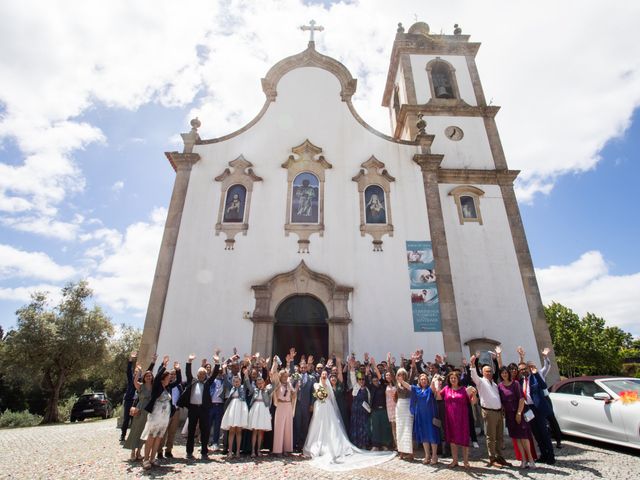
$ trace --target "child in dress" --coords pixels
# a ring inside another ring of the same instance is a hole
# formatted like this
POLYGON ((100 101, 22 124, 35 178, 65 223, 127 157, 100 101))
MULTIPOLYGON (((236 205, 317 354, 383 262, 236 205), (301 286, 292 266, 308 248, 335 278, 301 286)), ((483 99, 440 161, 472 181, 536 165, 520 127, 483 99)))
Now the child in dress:
POLYGON ((250 408, 248 419, 248 428, 252 430, 251 449, 251 457, 261 456, 262 443, 265 431, 271 431, 271 415, 270 410, 272 395, 272 385, 267 385, 263 377, 257 377, 255 384, 255 388, 249 385, 250 408))
POLYGON ((236 439, 236 450, 235 457, 239 457, 240 453, 241 443, 242 429, 248 427, 248 409, 246 401, 246 395, 248 379, 249 378, 245 377, 245 385, 242 385, 241 378, 237 375, 233 377, 231 386, 228 387, 225 403, 225 412, 221 424, 221 429, 228 431, 228 458, 234 457, 233 450, 233 440, 236 439))

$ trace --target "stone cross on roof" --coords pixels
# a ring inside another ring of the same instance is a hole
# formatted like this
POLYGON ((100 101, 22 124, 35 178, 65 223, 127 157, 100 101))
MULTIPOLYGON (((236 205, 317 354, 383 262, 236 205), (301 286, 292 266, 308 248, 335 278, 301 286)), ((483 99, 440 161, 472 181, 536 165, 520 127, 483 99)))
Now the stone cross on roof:
POLYGON ((315 20, 311 20, 309 23, 310 26, 304 25, 300 27, 301 30, 306 31, 310 31, 310 42, 314 42, 314 31, 319 31, 319 32, 324 30, 324 26, 316 26, 316 24, 315 20))

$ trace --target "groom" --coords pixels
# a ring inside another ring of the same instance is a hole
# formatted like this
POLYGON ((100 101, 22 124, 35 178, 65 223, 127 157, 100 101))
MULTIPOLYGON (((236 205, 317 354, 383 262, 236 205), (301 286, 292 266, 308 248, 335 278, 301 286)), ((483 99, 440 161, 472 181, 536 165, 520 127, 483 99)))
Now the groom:
POLYGON ((299 372, 301 376, 299 389, 297 394, 297 398, 293 426, 294 434, 293 439, 294 447, 294 451, 301 452, 304 446, 306 439, 313 409, 314 396, 313 398, 314 385, 318 380, 318 376, 315 371, 313 361, 313 356, 309 355, 305 362, 304 355, 301 359, 299 365, 299 372))

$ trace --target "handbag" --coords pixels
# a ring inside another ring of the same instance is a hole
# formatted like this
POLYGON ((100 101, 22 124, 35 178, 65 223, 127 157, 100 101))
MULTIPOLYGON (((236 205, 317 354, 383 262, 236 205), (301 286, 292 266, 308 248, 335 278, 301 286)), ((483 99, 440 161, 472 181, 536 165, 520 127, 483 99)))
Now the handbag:
POLYGON ((364 401, 363 400, 362 407, 369 413, 371 413, 371 407, 368 402, 364 401))
POLYGON ((526 422, 529 422, 535 418, 535 415, 533 411, 531 410, 527 410, 524 414, 523 416, 526 422))

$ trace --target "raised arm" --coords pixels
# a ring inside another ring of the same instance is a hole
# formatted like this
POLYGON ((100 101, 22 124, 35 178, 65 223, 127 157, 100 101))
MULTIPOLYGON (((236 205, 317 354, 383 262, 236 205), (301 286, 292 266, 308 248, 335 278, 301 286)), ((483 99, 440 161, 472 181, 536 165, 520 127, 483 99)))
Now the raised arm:
POLYGON ((140 384, 139 377, 141 372, 141 368, 138 364, 133 375, 133 385, 136 391, 139 391, 141 387, 141 382, 140 384))
POLYGON ((478 386, 480 381, 480 377, 477 371, 476 362, 476 357, 474 354, 470 359, 470 370, 471 378, 476 385, 477 386, 478 386))
POLYGON ((495 347, 495 351, 498 368, 502 368, 503 364, 502 359, 502 349, 500 345, 499 345, 495 347))
POLYGON ((153 372, 153 368, 155 367, 155 363, 157 359, 157 354, 155 354, 152 356, 152 360, 147 370, 153 372))
POLYGON ((127 377, 128 387, 132 387, 134 386, 133 377, 133 365, 135 364, 137 357, 137 352, 132 352, 129 359, 127 366, 127 377))
POLYGON ((337 356, 336 359, 337 374, 337 378, 340 383, 344 383, 344 377, 342 371, 343 366, 342 365, 342 361, 341 357, 337 356))
POLYGON ((543 362, 543 366, 539 372, 542 378, 546 380, 546 375, 548 374, 551 364, 551 363, 548 357, 549 351, 551 350, 547 347, 542 350, 543 362))
POLYGON ((520 363, 524 363, 525 361, 525 351, 523 347, 522 346, 518 346, 516 350, 518 354, 520 363))
POLYGON ((174 362, 173 368, 175 372, 176 376, 176 380, 168 385, 168 389, 170 390, 177 386, 179 386, 182 382, 182 377, 181 370, 179 362, 174 362))
POLYGON ((377 364, 375 361, 375 359, 371 358, 372 363, 373 367, 373 371, 377 378, 380 380, 382 379, 382 376, 377 366, 377 364))
POLYGON ((195 358, 195 354, 189 354, 186 366, 186 370, 187 382, 190 383, 193 381, 192 368, 192 363, 195 358))

